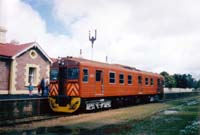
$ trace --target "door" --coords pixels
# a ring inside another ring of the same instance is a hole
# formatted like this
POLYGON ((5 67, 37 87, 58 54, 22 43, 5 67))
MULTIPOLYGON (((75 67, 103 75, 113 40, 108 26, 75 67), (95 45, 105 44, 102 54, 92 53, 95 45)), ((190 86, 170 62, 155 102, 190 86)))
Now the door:
POLYGON ((139 75, 138 78, 138 94, 143 94, 143 88, 142 83, 143 85, 143 80, 142 75, 139 75))
POLYGON ((96 81, 95 84, 95 94, 96 96, 100 96, 104 95, 104 85, 103 74, 103 70, 99 70, 99 69, 94 72, 96 72, 95 81, 96 81))

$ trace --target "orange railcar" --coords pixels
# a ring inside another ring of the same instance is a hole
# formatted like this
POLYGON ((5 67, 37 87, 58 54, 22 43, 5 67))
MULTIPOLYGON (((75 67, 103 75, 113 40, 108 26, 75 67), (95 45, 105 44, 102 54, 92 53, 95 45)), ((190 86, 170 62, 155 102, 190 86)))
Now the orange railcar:
POLYGON ((163 78, 161 75, 153 73, 138 70, 134 68, 126 66, 115 64, 110 64, 93 61, 85 59, 79 58, 66 57, 60 60, 54 65, 53 70, 57 69, 59 71, 57 80, 51 81, 50 89, 49 98, 50 105, 53 111, 60 112, 67 112, 71 113, 74 112, 81 107, 83 107, 87 110, 90 110, 102 108, 108 108, 123 102, 133 103, 141 101, 149 102, 157 99, 161 99, 163 95, 163 85, 162 87, 163 78))

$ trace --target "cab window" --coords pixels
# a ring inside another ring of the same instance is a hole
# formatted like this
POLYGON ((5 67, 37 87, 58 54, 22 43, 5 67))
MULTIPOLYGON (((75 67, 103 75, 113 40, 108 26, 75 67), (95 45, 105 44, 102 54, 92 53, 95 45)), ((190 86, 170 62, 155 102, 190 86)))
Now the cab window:
POLYGON ((65 78, 69 80, 72 80, 80 78, 79 77, 79 69, 77 68, 68 68, 66 69, 65 70, 65 78))
POLYGON ((56 69, 51 69, 50 74, 50 80, 58 80, 58 70, 56 69))

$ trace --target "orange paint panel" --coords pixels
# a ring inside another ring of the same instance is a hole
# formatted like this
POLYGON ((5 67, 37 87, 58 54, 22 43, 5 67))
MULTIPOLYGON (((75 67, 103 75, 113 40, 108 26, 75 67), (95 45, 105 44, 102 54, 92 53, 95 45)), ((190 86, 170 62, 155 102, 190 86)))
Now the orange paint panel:
POLYGON ((58 83, 52 82, 54 83, 50 83, 50 87, 49 96, 57 96, 58 94, 58 83))
POLYGON ((79 96, 79 87, 78 83, 68 83, 67 86, 67 95, 70 96, 79 96))

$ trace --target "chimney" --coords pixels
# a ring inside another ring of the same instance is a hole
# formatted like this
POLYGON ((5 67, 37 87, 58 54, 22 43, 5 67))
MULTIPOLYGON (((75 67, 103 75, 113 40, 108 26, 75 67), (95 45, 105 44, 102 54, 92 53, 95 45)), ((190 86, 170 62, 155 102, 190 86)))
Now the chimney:
POLYGON ((0 43, 6 43, 6 33, 7 31, 5 27, 1 26, 0 27, 0 43))

